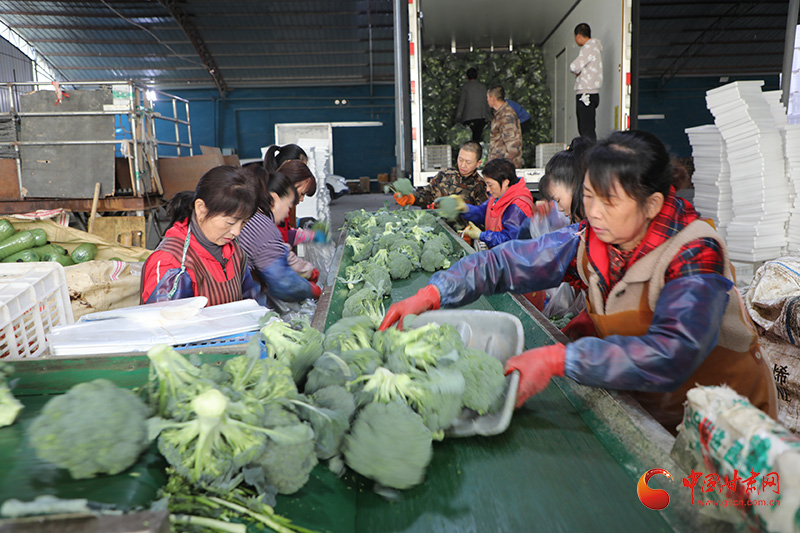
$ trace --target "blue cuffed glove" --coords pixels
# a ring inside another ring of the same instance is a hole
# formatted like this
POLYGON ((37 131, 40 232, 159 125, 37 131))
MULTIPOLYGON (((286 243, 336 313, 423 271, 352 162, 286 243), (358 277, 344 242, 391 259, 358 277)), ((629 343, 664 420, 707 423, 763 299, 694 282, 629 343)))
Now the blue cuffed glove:
POLYGON ((330 242, 330 237, 327 232, 319 231, 314 231, 313 243, 317 243, 322 244, 330 242))

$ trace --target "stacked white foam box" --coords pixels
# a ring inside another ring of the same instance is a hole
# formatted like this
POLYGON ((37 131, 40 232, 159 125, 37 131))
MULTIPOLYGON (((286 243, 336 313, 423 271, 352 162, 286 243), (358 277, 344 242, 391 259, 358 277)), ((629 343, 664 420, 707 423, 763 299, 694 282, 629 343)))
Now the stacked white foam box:
POLYGON ((784 144, 785 149, 786 171, 789 181, 790 188, 793 192, 793 205, 787 231, 788 247, 788 253, 794 255, 800 254, 800 197, 797 196, 800 191, 800 124, 791 124, 786 126, 784 144))
POLYGON ((692 179, 694 190, 693 205, 701 216, 712 218, 719 233, 724 237, 732 217, 732 206, 730 176, 730 168, 728 164, 725 143, 716 125, 704 125, 686 129, 692 149, 694 168, 692 179))
POLYGON ((761 90, 762 81, 739 81, 708 91, 706 98, 708 107, 725 142, 730 170, 733 217, 727 228, 726 239, 731 260, 752 262, 768 260, 781 255, 787 244, 786 225, 791 207, 788 184, 785 174, 782 137, 776 126, 770 107, 761 90))

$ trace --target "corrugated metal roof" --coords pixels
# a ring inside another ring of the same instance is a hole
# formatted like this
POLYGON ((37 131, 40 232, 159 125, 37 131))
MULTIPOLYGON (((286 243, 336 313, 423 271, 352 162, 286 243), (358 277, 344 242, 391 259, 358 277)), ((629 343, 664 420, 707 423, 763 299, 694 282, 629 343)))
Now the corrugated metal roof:
MULTIPOLYGON (((26 39, 67 80, 104 80, 122 77, 154 82, 167 89, 171 84, 209 86, 215 83, 211 70, 231 88, 253 85, 307 85, 347 83, 389 82, 393 80, 393 0, 0 0, 0 19, 26 39)), ((787 0, 738 1, 734 0, 640 0, 640 24, 639 71, 641 77, 660 77, 665 80, 677 75, 765 74, 781 72, 787 0)), ((539 43, 550 33, 553 20, 561 20, 575 2, 501 0, 479 3, 474 0, 419 0, 423 14, 423 45, 470 47, 507 46, 510 38, 516 44, 539 43)))
POLYGON ((144 1, 114 0, 59 1, 55 0, 0 0, 0 19, 30 43, 65 80, 101 80, 123 78, 151 81, 164 88, 176 85, 214 86, 215 81, 209 72, 212 64, 228 88, 253 85, 301 85, 349 83, 388 82, 393 80, 392 0, 320 0, 304 1, 282 0, 154 0, 144 1))

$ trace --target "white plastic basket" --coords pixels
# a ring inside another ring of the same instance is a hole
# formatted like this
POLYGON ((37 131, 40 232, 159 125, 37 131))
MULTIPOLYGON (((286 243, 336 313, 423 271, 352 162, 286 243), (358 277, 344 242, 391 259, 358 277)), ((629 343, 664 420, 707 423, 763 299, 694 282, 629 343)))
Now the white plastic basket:
POLYGON ((536 168, 544 168, 552 156, 559 152, 567 149, 568 145, 563 143, 543 143, 537 145, 535 149, 536 161, 536 168))
POLYGON ((452 166, 452 150, 450 145, 428 145, 423 147, 423 170, 429 171, 446 169, 452 166))
POLYGON ((74 323, 63 265, 53 262, 0 264, 0 359, 32 358, 42 355, 47 349, 46 335, 55 326, 74 323))

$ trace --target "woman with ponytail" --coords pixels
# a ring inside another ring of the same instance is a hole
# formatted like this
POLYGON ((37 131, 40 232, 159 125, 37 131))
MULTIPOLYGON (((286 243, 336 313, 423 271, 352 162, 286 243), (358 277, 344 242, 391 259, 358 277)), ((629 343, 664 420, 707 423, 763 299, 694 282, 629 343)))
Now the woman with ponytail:
POLYGON ((321 294, 320 287, 296 273, 289 264, 289 247, 282 239, 278 226, 286 217, 297 198, 297 193, 290 178, 279 172, 270 175, 261 167, 255 166, 250 169, 258 188, 259 208, 245 227, 240 236, 240 241, 247 254, 249 265, 262 287, 262 291, 271 299, 286 301, 299 301, 309 298, 318 299, 321 294))
POLYGON ((141 280, 140 303, 152 303, 198 296, 207 296, 209 306, 233 302, 246 298, 253 298, 263 303, 264 299, 259 299, 259 290, 250 273, 245 252, 236 240, 244 225, 257 210, 257 186, 248 172, 239 167, 221 166, 209 170, 199 181, 195 191, 185 191, 177 194, 166 207, 172 222, 162 241, 145 263, 141 280))

